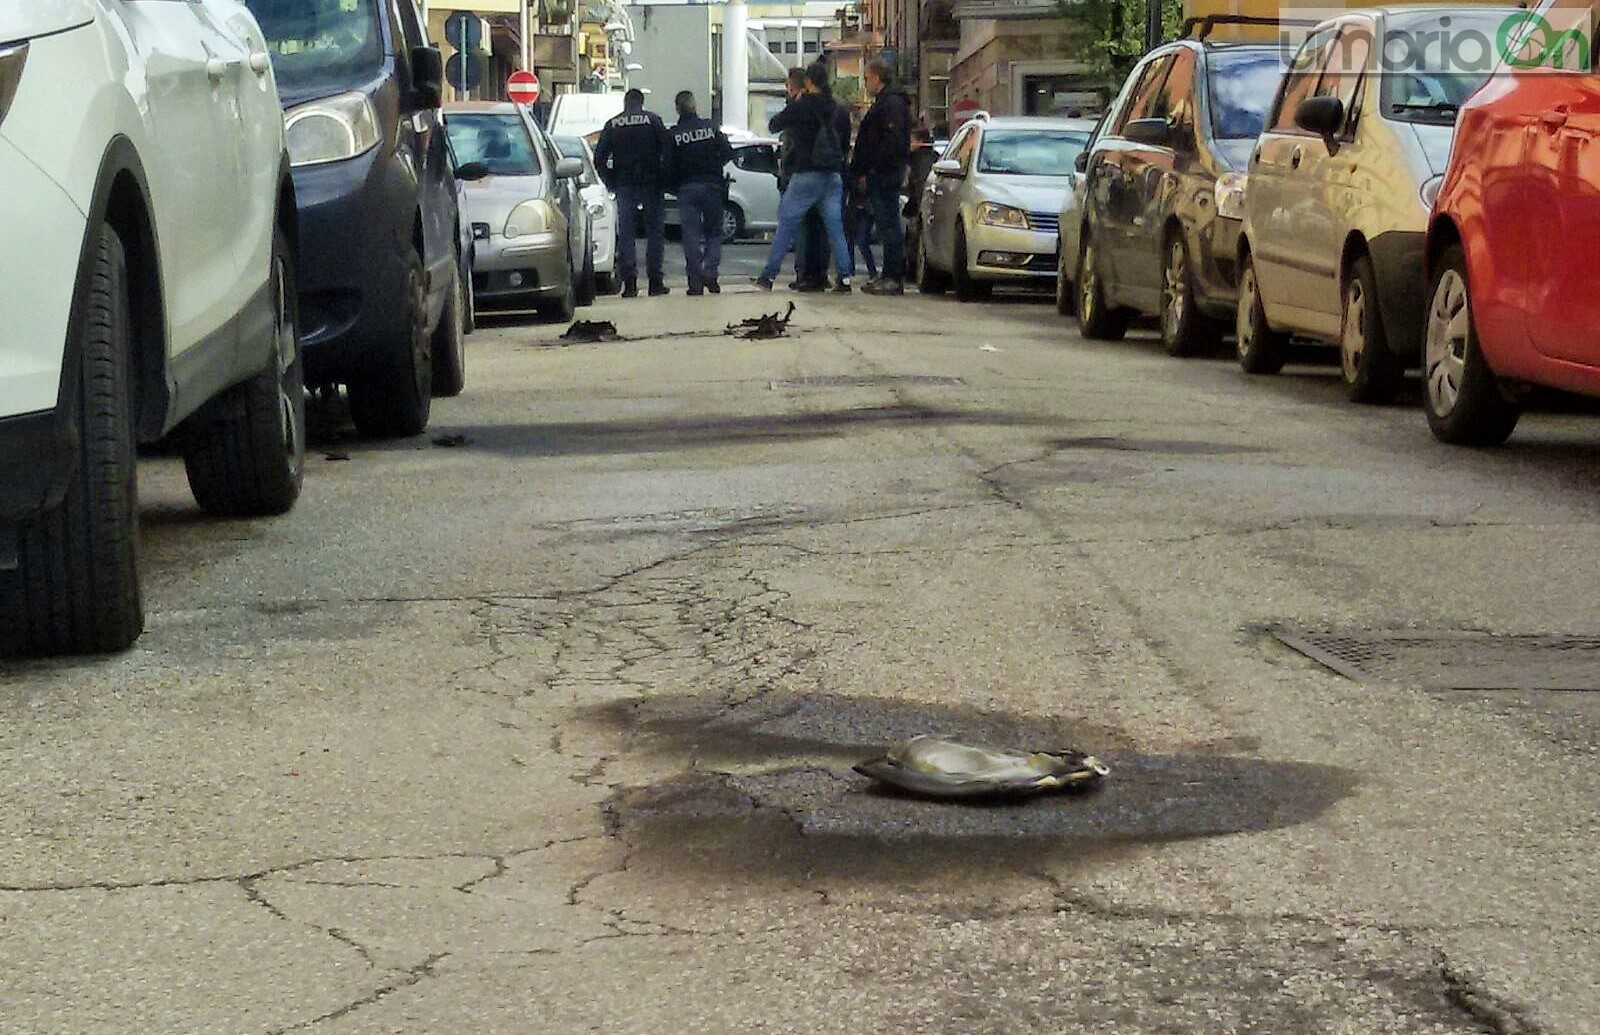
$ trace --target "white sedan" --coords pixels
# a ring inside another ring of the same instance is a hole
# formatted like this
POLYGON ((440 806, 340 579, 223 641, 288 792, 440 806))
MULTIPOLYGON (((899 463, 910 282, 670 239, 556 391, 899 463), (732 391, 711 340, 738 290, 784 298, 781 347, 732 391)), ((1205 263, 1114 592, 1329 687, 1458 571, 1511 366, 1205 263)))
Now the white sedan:
POLYGON ((615 196, 600 179, 594 163, 592 147, 584 137, 564 136, 551 138, 562 156, 582 160, 585 169, 580 179, 581 195, 592 219, 592 241, 597 290, 599 294, 613 294, 617 289, 616 250, 617 205, 615 196))
POLYGON ((269 55, 258 24, 240 1, 31 0, 0 5, 0 191, 0 425, 0 654, 76 653, 124 649, 140 634, 144 618, 137 564, 136 444, 168 436, 181 445, 192 491, 201 508, 224 516, 286 512, 298 497, 303 468, 305 408, 294 283, 294 197, 281 110, 269 55))

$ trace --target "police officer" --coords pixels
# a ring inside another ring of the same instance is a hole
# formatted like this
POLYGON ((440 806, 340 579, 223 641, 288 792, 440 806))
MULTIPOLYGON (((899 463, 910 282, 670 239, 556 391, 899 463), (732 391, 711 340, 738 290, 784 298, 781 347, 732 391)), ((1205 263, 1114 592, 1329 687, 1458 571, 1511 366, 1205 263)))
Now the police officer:
POLYGON ((663 278, 664 226, 663 188, 670 160, 671 136, 660 117, 644 109, 644 93, 632 88, 624 96, 624 111, 606 122, 595 150, 595 163, 605 183, 617 196, 619 214, 617 251, 625 298, 637 297, 636 221, 639 208, 643 208, 647 241, 646 259, 650 296, 669 294, 663 278))
POLYGON ((725 166, 732 159, 732 148, 726 136, 710 120, 698 116, 693 93, 686 90, 676 94, 675 104, 680 119, 672 129, 673 146, 672 153, 673 178, 678 202, 689 295, 700 296, 704 291, 720 294, 718 279, 726 198, 725 166))

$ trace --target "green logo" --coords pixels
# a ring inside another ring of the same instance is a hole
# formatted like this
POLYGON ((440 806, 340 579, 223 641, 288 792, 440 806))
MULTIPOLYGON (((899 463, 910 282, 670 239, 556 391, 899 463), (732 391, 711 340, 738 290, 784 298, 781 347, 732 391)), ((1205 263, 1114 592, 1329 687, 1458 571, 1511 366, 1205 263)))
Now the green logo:
POLYGON ((1547 68, 1565 71, 1569 57, 1574 71, 1587 71, 1590 67, 1590 49, 1588 39, 1576 25, 1559 32, 1540 14, 1530 11, 1509 16, 1501 25, 1497 35, 1498 49, 1506 64, 1517 69, 1547 68))

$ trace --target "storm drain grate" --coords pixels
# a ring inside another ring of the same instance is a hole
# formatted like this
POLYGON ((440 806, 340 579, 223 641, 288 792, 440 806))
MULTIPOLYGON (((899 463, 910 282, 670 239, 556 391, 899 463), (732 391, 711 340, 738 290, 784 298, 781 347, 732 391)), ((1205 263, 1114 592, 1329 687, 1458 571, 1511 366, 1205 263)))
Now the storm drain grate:
POLYGON ((1431 689, 1488 689, 1586 691, 1600 690, 1600 637, 1549 635, 1506 635, 1453 631, 1404 631, 1387 633, 1362 631, 1311 631, 1281 627, 1270 630, 1276 639, 1292 649, 1355 681, 1402 684, 1431 689))
POLYGON ((879 387, 905 385, 961 386, 965 383, 962 378, 928 375, 885 375, 865 376, 835 375, 782 380, 769 382, 771 390, 814 387, 818 388, 879 387))

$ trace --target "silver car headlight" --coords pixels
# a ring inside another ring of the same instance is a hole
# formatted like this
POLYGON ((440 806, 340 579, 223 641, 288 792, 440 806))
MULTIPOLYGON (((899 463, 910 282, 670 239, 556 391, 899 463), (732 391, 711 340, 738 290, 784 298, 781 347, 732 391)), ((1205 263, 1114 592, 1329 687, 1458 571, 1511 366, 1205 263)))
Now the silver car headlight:
POLYGON ((1215 211, 1219 217, 1240 220, 1244 220, 1247 178, 1245 173, 1226 173, 1219 177, 1214 186, 1215 211))
POLYGON ((376 114, 366 93, 354 92, 313 102, 291 109, 285 116, 286 141, 292 164, 297 167, 347 160, 364 154, 377 146, 380 136, 376 114))
POLYGON ((1027 230, 1030 226, 1028 214, 1021 209, 992 202, 984 202, 978 206, 977 214, 979 223, 985 225, 1027 230))
POLYGON ((1444 180, 1444 175, 1436 175, 1423 182, 1419 190, 1419 198, 1423 206, 1431 212, 1436 202, 1444 180))
POLYGON ((511 238, 548 232, 555 224, 555 211, 548 201, 540 198, 520 203, 511 213, 504 228, 504 237, 511 238))

